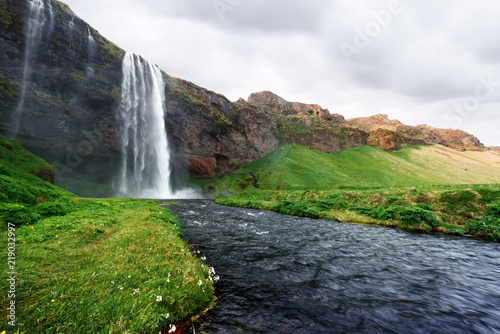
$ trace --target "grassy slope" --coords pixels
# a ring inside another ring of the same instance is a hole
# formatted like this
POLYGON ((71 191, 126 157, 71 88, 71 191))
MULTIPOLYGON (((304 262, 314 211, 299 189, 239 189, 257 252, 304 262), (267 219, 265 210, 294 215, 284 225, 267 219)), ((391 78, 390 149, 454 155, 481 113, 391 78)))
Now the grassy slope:
POLYGON ((361 187, 404 186, 439 184, 463 184, 500 183, 500 155, 493 152, 460 152, 439 145, 419 147, 408 147, 394 153, 367 146, 345 150, 334 155, 311 150, 296 144, 289 144, 281 147, 265 157, 239 170, 218 176, 204 188, 216 195, 227 195, 241 192, 246 187, 255 185, 256 179, 258 187, 275 189, 278 187, 292 189, 302 188, 361 187))
POLYGON ((54 183, 54 172, 52 166, 42 159, 30 153, 14 140, 5 137, 0 135, 0 159, 10 162, 14 166, 31 174, 40 176, 45 180, 54 183))
MULTIPOLYGON (((157 205, 155 201, 143 201, 124 199, 82 199, 36 177, 15 165, 20 158, 15 156, 10 163, 5 156, 0 159, 0 208, 1 238, 7 242, 8 237, 15 237, 16 304, 17 310, 16 330, 23 333, 73 332, 112 333, 157 333, 161 329, 188 319, 213 303, 213 282, 210 270, 190 252, 188 247, 180 238, 178 221, 168 210, 157 205)), ((5 292, 9 291, 7 280, 9 269, 7 243, 1 250, 3 261, 0 289, 5 292)), ((7 307, 10 301, 5 294, 0 301, 0 330, 12 331, 12 327, 7 324, 7 307)), ((22 160, 28 163, 24 166, 37 165, 39 161, 36 157, 26 154, 22 160)))
POLYGON ((282 147, 260 160, 239 170, 221 176, 204 186, 215 195, 241 193, 236 197, 216 200, 221 204, 273 210, 282 213, 356 223, 376 224, 426 232, 437 232, 462 235, 471 234, 488 237, 500 241, 500 155, 493 152, 460 152, 439 145, 418 147, 408 147, 394 153, 367 146, 343 151, 335 155, 330 155, 308 149, 297 144, 290 144, 282 147))

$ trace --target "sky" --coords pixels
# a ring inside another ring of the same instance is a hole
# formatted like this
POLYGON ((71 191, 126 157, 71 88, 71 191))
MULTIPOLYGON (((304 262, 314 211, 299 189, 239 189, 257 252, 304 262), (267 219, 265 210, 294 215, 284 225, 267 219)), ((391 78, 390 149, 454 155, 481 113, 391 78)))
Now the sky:
POLYGON ((138 54, 158 65, 165 72, 226 96, 229 100, 246 99, 251 93, 269 90, 289 101, 318 104, 347 118, 362 117, 382 113, 409 125, 427 124, 434 127, 460 129, 475 135, 487 146, 500 146, 500 21, 498 17, 500 2, 491 0, 282 0, 63 0, 79 16, 108 39, 127 51, 138 54))

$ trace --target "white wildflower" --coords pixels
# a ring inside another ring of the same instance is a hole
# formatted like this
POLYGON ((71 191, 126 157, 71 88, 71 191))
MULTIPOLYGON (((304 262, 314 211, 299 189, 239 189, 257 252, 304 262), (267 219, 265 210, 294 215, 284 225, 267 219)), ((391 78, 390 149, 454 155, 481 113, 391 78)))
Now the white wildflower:
POLYGON ((161 302, 162 300, 162 296, 157 296, 156 300, 157 302, 161 302))

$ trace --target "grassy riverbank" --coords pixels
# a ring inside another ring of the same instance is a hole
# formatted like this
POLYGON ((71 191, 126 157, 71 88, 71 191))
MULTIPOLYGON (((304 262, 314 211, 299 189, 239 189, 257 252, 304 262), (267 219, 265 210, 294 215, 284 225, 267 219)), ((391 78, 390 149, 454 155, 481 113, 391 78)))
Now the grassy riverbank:
MULTIPOLYGON (((180 230, 178 220, 166 209, 151 200, 111 199, 83 199, 42 180, 11 163, 4 155, 0 160, 0 215, 2 247, 2 271, 0 287, 3 297, 0 302, 0 331, 26 333, 154 333, 186 321, 208 308, 214 302, 213 271, 205 266, 189 249, 179 236, 180 230), (9 325, 7 315, 15 313, 15 327, 9 325), (12 298, 7 295, 15 295, 15 312, 9 310, 12 298), (14 247, 15 251, 9 253, 9 247, 14 247), (15 276, 15 280, 6 280, 15 276)), ((7 145, 9 151, 23 149, 7 145)), ((36 166, 30 166, 30 170, 37 171, 36 166)))
POLYGON ((230 198, 220 198, 215 201, 219 204, 276 211, 281 213, 316 218, 323 218, 342 222, 378 225, 403 228, 410 231, 443 233, 455 235, 473 235, 500 241, 500 185, 442 185, 436 186, 373 188, 351 188, 320 190, 249 190, 230 198))
POLYGON ((407 147, 395 152, 388 152, 368 146, 345 150, 333 155, 318 152, 296 144, 286 144, 265 157, 241 169, 219 175, 203 183, 204 190, 214 197, 238 195, 234 197, 216 199, 219 204, 271 210, 287 214, 328 219, 345 222, 398 227, 413 231, 466 235, 471 234, 500 241, 500 155, 494 151, 461 152, 440 145, 407 147))

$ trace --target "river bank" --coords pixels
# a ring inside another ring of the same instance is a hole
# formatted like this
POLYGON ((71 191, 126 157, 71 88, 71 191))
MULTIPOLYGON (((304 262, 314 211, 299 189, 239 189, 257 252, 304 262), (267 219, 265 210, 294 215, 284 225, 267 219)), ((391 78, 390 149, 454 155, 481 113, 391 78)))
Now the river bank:
POLYGON ((430 233, 440 233, 454 235, 472 235, 500 241, 500 185, 440 185, 436 186, 374 188, 363 188, 359 187, 315 190, 270 190, 254 189, 245 191, 234 197, 215 199, 218 204, 275 211, 286 214, 315 218, 320 218, 342 222, 375 225, 400 228, 411 231, 430 233))

